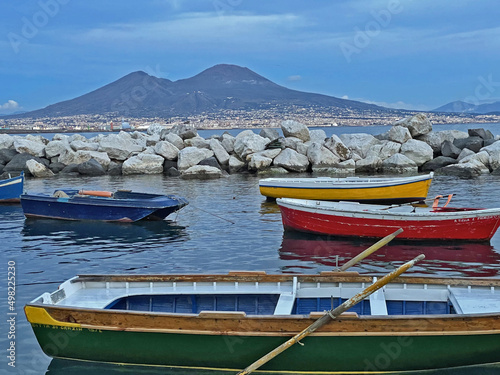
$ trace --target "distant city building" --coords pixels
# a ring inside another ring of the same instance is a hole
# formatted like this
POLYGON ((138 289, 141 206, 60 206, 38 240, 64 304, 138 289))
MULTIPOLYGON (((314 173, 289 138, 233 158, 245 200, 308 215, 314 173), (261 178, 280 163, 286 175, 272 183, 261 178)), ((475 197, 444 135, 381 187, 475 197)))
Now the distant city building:
POLYGON ((127 122, 125 122, 122 118, 121 129, 127 131, 127 130, 131 130, 132 129, 130 124, 127 122))

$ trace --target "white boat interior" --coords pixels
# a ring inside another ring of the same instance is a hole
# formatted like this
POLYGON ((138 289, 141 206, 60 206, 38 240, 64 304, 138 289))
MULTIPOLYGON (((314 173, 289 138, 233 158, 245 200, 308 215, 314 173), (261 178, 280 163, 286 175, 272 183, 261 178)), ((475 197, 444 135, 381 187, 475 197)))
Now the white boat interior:
MULTIPOLYGON (((32 303, 79 308, 102 309, 112 309, 164 313, 197 314, 206 311, 228 311, 239 312, 249 315, 306 315, 332 309, 369 286, 371 282, 300 282, 297 277, 291 277, 289 281, 270 282, 232 281, 94 281, 76 277, 63 283, 54 293, 44 293, 32 303)), ((490 285, 454 285, 423 283, 408 283, 394 282, 385 286, 349 310, 360 315, 414 315, 495 313, 500 312, 500 284, 490 285)))

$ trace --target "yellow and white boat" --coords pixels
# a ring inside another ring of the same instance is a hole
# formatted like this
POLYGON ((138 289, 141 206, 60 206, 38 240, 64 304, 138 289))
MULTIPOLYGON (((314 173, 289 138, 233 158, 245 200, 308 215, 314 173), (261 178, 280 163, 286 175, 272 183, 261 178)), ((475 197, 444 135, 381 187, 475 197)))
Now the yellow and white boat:
POLYGON ((358 177, 336 178, 325 177, 309 178, 267 178, 259 181, 260 193, 270 199, 283 198, 288 198, 337 201, 341 200, 354 201, 366 203, 400 203, 420 201, 426 198, 433 176, 432 172, 428 174, 408 177, 380 178, 362 178, 358 177))

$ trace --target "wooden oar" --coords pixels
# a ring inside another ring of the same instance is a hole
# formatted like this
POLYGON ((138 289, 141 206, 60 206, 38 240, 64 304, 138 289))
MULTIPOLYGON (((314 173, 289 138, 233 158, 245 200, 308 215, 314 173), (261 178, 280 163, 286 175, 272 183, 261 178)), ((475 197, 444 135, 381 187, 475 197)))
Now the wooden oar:
POLYGON ((422 254, 393 271, 386 275, 359 293, 349 299, 336 308, 328 311, 324 315, 302 331, 250 365, 245 369, 236 375, 244 375, 249 374, 263 365, 275 357, 324 325, 364 299, 388 283, 406 271, 419 261, 426 257, 422 254))
POLYGON ((382 247, 388 243, 404 230, 401 228, 395 232, 383 238, 362 252, 339 268, 338 271, 342 272, 349 268, 382 247))

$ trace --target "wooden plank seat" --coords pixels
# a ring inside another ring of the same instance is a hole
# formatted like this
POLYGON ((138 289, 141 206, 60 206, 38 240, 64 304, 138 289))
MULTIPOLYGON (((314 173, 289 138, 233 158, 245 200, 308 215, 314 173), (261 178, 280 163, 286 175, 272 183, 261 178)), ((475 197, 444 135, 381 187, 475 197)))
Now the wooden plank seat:
POLYGON ((458 314, 492 313, 497 313, 500 309, 500 290, 490 287, 492 288, 479 290, 475 288, 449 288, 450 297, 449 298, 454 308, 458 314))

